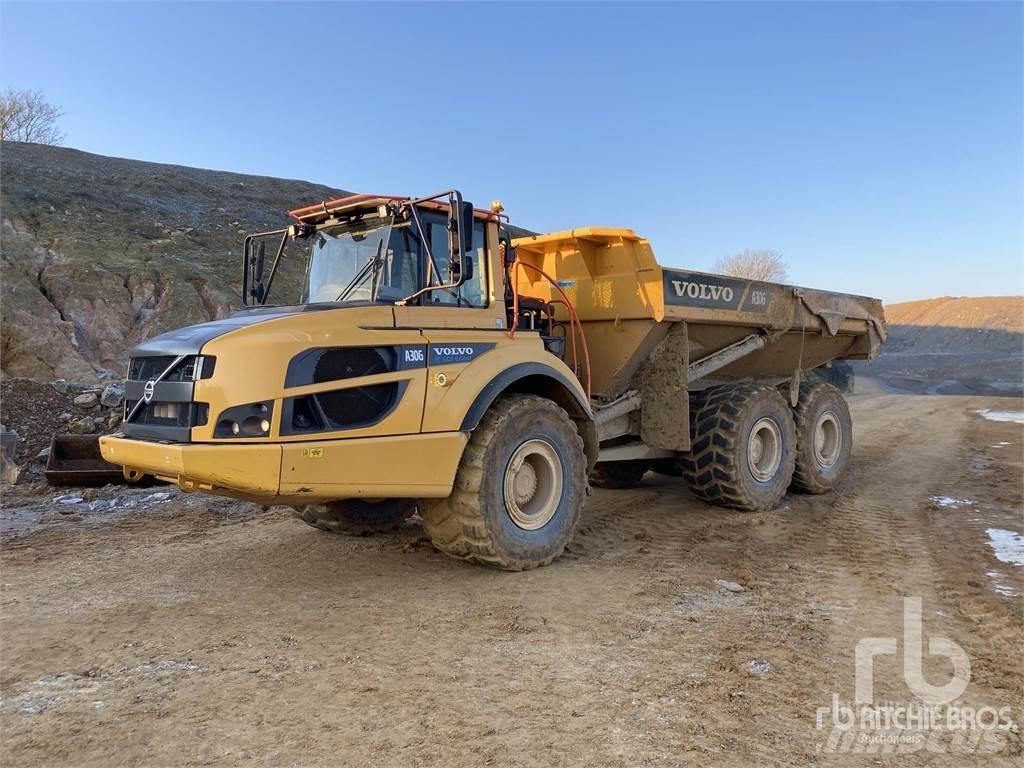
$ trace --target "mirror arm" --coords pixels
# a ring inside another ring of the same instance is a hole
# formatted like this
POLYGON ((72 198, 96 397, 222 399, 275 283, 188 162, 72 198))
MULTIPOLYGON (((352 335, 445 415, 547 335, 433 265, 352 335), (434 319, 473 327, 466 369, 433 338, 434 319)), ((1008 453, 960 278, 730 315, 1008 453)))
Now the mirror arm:
MULTIPOLYGON (((441 274, 417 213, 418 203, 430 202, 442 197, 448 197, 450 221, 455 220, 457 237, 452 239, 458 241, 460 275, 458 281, 433 285, 428 281, 427 285, 395 303, 398 306, 405 306, 422 295, 437 290, 457 291, 467 280, 466 267, 468 256, 464 247, 465 219, 461 194, 455 189, 433 195, 403 202, 401 207, 410 212, 416 224, 423 246, 427 253, 430 269, 440 282, 441 274)), ((476 306, 456 293, 457 307, 464 303, 470 306, 476 306)), ((472 216, 469 224, 472 226, 472 216)))
POLYGON ((268 296, 280 263, 284 250, 289 239, 289 233, 286 229, 282 235, 282 237, 272 265, 271 271, 266 283, 262 298, 261 305, 265 305, 268 296))
MULTIPOLYGON (((256 287, 250 285, 250 277, 252 266, 250 262, 250 247, 255 240, 265 237, 280 235, 287 236, 288 228, 280 229, 249 234, 244 237, 243 244, 242 273, 242 306, 250 306, 250 290, 256 287)), ((278 250, 283 250, 283 246, 278 250)), ((266 292, 263 293, 265 298, 266 292)))
POLYGON ((432 287, 431 281, 435 274, 440 282, 440 272, 433 255, 429 240, 426 236, 424 231, 415 206, 411 206, 410 212, 416 225, 421 241, 428 257, 428 261, 431 268, 432 274, 428 279, 428 284, 421 291, 414 294, 410 298, 417 296, 425 290, 432 287))

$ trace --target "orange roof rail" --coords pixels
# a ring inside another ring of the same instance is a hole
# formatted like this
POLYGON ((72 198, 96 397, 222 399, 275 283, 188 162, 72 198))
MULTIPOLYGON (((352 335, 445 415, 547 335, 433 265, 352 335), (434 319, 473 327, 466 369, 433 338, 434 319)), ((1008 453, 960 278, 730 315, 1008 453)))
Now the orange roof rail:
MULTIPOLYGON (((373 201, 390 202, 411 200, 408 196, 381 195, 367 194, 354 194, 345 197, 324 201, 288 211, 289 216, 300 221, 319 220, 326 219, 333 213, 346 209, 357 207, 361 204, 373 201)), ((507 215, 495 213, 489 210, 474 209, 475 217, 482 220, 509 220, 507 215)), ((429 201, 420 204, 424 207, 438 209, 448 209, 448 204, 435 201, 429 201)))

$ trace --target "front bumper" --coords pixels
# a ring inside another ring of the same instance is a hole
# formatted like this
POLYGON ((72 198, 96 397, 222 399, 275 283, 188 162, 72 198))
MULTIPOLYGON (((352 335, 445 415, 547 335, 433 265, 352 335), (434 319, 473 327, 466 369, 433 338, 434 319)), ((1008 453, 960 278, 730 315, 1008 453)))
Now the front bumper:
POLYGON ((451 493, 454 476, 468 436, 463 432, 452 432, 398 436, 258 444, 189 443, 172 444, 149 442, 118 435, 100 437, 101 454, 106 461, 123 467, 126 474, 149 474, 188 491, 198 490, 260 502, 283 504, 309 503, 347 498, 445 498, 451 493))

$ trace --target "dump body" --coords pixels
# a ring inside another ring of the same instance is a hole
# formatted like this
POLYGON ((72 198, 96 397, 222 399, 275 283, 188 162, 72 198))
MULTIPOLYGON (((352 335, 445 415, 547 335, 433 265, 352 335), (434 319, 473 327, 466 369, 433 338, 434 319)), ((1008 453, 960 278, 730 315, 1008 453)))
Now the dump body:
MULTIPOLYGON (((672 324, 685 323, 686 357, 691 365, 753 335, 764 336, 765 344, 700 379, 701 388, 717 382, 744 379, 784 379, 837 359, 872 359, 886 335, 882 304, 877 299, 662 267, 657 263, 649 242, 628 229, 586 228, 515 240, 519 259, 535 265, 554 278, 579 315, 589 347, 593 394, 600 400, 612 400, 634 385, 639 368, 664 343, 672 324)), ((522 269, 512 278, 519 281, 519 292, 544 300, 558 299, 558 292, 531 270, 522 269)))

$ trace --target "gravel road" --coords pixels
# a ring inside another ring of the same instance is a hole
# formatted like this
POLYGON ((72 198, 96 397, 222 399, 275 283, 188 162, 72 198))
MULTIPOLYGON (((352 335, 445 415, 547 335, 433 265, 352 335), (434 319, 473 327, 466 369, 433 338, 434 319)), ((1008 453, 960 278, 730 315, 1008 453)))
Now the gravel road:
MULTIPOLYGON (((693 499, 679 480, 652 475, 635 491, 594 491, 571 551, 552 567, 519 574, 493 572, 446 559, 432 550, 415 518, 393 536, 356 539, 324 535, 285 513, 180 494, 94 521, 89 514, 51 515, 42 525, 17 528, 3 539, 1 718, 3 763, 14 766, 372 765, 377 766, 609 766, 874 764, 960 766, 982 751, 987 764, 1020 765, 1022 740, 1017 730, 991 731, 979 743, 948 734, 900 747, 902 755, 850 755, 849 749, 897 749, 893 746, 837 744, 829 726, 816 728, 817 709, 854 697, 854 648, 864 637, 897 637, 903 649, 904 597, 921 598, 927 681, 940 686, 951 677, 950 661, 927 653, 927 638, 949 638, 970 660, 970 682, 958 703, 976 709, 1010 707, 1014 721, 1024 718, 1022 510, 1022 425, 987 419, 977 411, 1020 412, 1022 401, 1005 398, 902 396, 872 393, 852 397, 856 439, 853 469, 838 493, 821 497, 791 496, 772 513, 742 514, 707 507, 693 499)), ((913 702, 897 655, 876 658, 873 695, 877 701, 913 702)), ((26 502, 9 493, 4 506, 26 502)))

